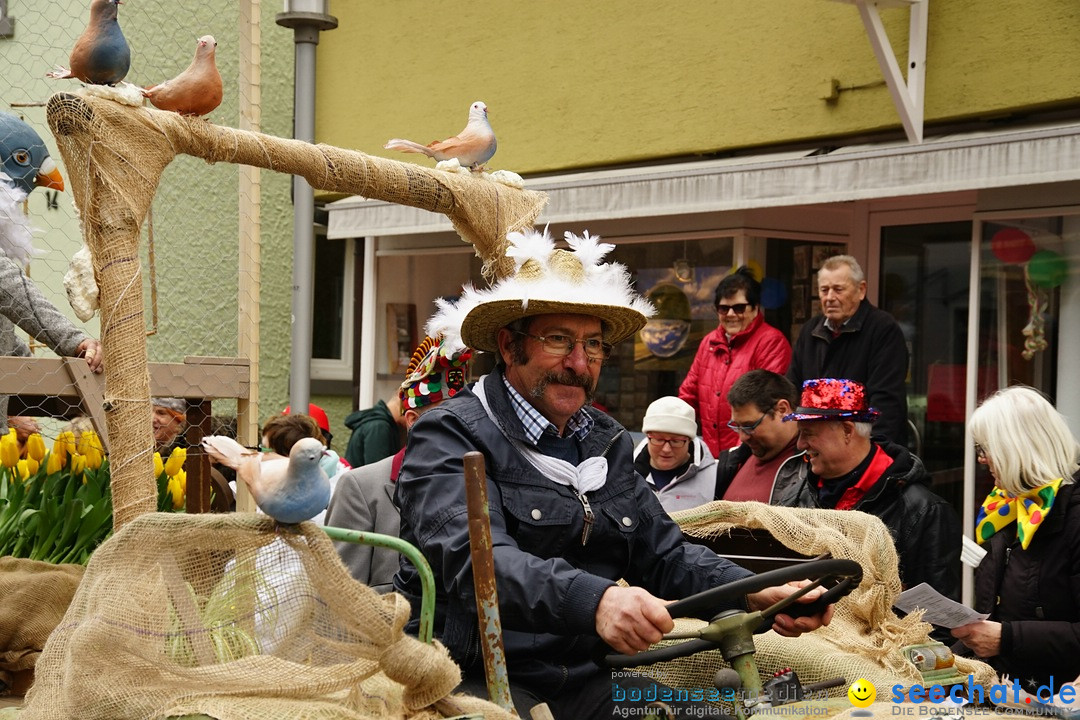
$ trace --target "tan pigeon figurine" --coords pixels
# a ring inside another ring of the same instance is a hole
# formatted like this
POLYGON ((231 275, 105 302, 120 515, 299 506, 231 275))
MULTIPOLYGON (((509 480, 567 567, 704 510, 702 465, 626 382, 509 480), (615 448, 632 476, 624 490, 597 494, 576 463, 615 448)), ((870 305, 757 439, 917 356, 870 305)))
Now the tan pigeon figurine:
POLYGON ((144 90, 143 94, 157 108, 190 116, 202 116, 208 114, 220 105, 223 97, 222 79, 215 63, 215 52, 217 44, 213 36, 205 35, 198 39, 195 55, 190 65, 176 77, 144 90))

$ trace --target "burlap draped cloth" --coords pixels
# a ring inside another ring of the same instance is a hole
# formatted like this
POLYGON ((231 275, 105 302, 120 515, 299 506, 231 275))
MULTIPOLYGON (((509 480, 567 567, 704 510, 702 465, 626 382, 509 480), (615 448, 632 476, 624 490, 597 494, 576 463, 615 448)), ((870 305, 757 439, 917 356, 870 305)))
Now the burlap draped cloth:
MULTIPOLYGON (((694 538, 719 538, 736 526, 767 531, 786 547, 810 558, 828 552, 832 557, 855 560, 863 567, 863 579, 859 587, 838 603, 830 625, 797 638, 785 638, 772 631, 755 636, 757 664, 764 678, 784 668, 794 668, 803 684, 843 676, 849 685, 860 677, 875 684, 879 699, 885 699, 888 687, 924 683, 921 674, 900 650, 907 645, 930 642, 930 625, 921 620, 921 610, 900 619, 891 608, 901 590, 897 554, 887 528, 877 517, 857 511, 814 510, 776 507, 754 502, 738 503, 720 501, 673 514, 683 531, 694 538)), ((644 669, 662 682, 683 687, 711 688, 716 669, 726 666, 718 651, 711 651, 644 669)), ((957 657, 955 668, 961 676, 973 675, 975 684, 990 685, 997 679, 992 667, 979 661, 957 657)), ((680 628, 701 625, 701 621, 679 620, 680 628)), ((834 696, 847 693, 847 685, 833 691, 834 696)))
POLYGON ((4 609, 0 614, 0 683, 9 688, 12 684, 13 673, 31 670, 42 650, 49 635, 64 615, 80 581, 84 568, 79 565, 65 564, 61 565, 10 557, 0 557, 0 599, 4 609))
POLYGON ((136 515, 156 510, 156 488, 152 474, 153 439, 151 433, 149 384, 140 262, 138 252, 141 226, 154 197, 161 174, 176 155, 183 153, 215 162, 246 164, 303 177, 316 189, 346 193, 445 213, 464 240, 473 244, 489 276, 507 274, 506 233, 531 227, 546 202, 546 194, 506 186, 488 179, 445 172, 347 150, 217 126, 204 119, 184 117, 150 108, 128 106, 79 91, 51 96, 46 113, 65 163, 98 283, 106 382, 106 420, 110 439, 114 525, 117 529, 136 515))
POLYGON ((460 681, 460 671, 440 644, 424 644, 402 632, 411 608, 400 594, 381 595, 351 578, 325 533, 313 523, 276 530, 273 519, 256 514, 198 515, 151 513, 136 518, 96 550, 66 614, 49 639, 36 666, 36 681, 27 696, 20 720, 158 718, 201 712, 221 720, 408 718, 436 718, 477 711, 488 718, 510 718, 509 714, 484 700, 448 695, 460 681))

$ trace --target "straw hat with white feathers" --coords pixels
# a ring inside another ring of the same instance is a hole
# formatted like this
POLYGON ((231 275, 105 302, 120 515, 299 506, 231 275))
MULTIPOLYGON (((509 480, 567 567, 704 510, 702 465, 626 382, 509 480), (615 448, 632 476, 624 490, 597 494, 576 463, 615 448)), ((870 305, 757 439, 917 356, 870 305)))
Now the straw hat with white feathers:
POLYGON ((615 247, 586 232, 579 236, 567 232, 564 237, 570 249, 558 249, 548 232, 531 231, 508 233, 505 255, 513 260, 514 275, 497 279, 488 289, 477 289, 470 285, 466 286, 457 302, 437 301, 439 309, 428 323, 427 332, 433 336, 440 332, 450 336, 456 335, 461 345, 497 353, 499 329, 520 318, 546 314, 580 314, 598 317, 602 321, 605 341, 613 345, 631 336, 641 328, 655 311, 651 304, 633 290, 628 270, 619 262, 602 263, 603 258, 615 247))

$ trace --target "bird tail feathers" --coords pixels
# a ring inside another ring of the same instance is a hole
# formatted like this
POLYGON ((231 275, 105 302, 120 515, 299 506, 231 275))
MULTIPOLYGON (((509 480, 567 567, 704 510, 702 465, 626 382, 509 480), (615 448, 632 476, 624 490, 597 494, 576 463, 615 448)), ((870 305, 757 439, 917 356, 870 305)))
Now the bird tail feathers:
POLYGON ((238 470, 246 457, 257 453, 245 447, 235 440, 226 436, 218 435, 208 435, 203 438, 201 442, 203 449, 214 459, 228 467, 238 470))
POLYGON ((433 157, 433 152, 428 147, 412 141, 403 139, 390 139, 384 146, 385 149, 390 149, 404 152, 417 153, 423 154, 429 157, 433 157))

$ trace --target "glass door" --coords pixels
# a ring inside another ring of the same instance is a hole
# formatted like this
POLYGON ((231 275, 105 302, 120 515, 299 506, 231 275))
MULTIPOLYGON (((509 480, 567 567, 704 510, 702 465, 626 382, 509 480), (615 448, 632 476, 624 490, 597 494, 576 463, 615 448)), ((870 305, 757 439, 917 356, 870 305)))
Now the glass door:
POLYGON ((933 480, 932 489, 961 511, 963 500, 965 390, 972 222, 967 221, 882 226, 879 306, 896 318, 907 341, 910 357, 907 385, 909 421, 909 448, 921 457, 933 480))

